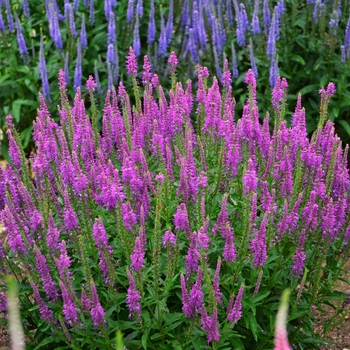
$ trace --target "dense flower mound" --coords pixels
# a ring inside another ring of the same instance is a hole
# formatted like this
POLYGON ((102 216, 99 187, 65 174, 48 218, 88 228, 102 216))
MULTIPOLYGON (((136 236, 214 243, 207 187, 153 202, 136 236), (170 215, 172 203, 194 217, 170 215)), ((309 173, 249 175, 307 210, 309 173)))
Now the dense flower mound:
MULTIPOLYGON (((242 117, 235 121, 230 72, 224 71, 222 89, 215 76, 208 87, 209 71, 197 65, 198 91, 193 95, 191 81, 184 87, 176 81, 176 55, 170 55, 172 89, 167 94, 158 83, 158 77, 150 72, 146 56, 141 89, 136 80, 138 68, 131 48, 126 66, 133 84, 135 100, 133 105, 123 84, 107 93, 101 123, 96 119, 97 109, 94 99, 95 81, 90 77, 86 85, 92 105, 87 113, 79 87, 72 107, 67 99, 64 72, 59 72, 61 104, 59 125, 52 119, 42 96, 33 134, 37 150, 26 160, 10 115, 7 119, 12 164, 0 173, 0 192, 1 218, 8 232, 8 240, 0 246, 0 266, 3 272, 14 274, 21 282, 21 309, 31 313, 26 319, 26 327, 37 331, 30 335, 32 344, 47 340, 74 348, 91 348, 112 347, 117 329, 124 331, 127 349, 155 344, 157 349, 197 349, 209 343, 216 349, 229 344, 232 348, 255 349, 259 343, 272 348, 275 314, 281 293, 288 286, 291 291, 290 341, 301 343, 312 335, 310 309, 329 299, 328 291, 338 277, 349 253, 349 173, 347 167, 347 146, 344 151, 331 123, 327 121, 328 105, 335 90, 334 83, 320 90, 321 101, 319 125, 310 139, 306 131, 305 111, 299 96, 290 127, 284 119, 288 85, 286 80, 278 78, 272 93, 272 119, 268 112, 261 124, 256 96, 256 82, 252 69, 246 75, 248 94, 242 117), (304 321, 303 332, 299 332, 300 320, 304 321)), ((346 298, 339 293, 335 298, 346 298)))

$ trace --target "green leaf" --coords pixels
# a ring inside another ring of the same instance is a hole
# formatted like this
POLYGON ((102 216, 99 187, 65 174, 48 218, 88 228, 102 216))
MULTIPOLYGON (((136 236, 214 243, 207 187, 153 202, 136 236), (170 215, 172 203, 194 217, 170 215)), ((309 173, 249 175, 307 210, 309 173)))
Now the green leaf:
POLYGON ((248 316, 249 322, 249 327, 253 334, 255 341, 259 340, 258 339, 258 330, 259 326, 254 315, 251 313, 247 313, 246 315, 248 316))
POLYGON ((253 302, 256 304, 261 300, 266 298, 271 292, 272 291, 268 291, 261 294, 258 294, 257 296, 253 298, 253 302))
POLYGON ((305 61, 301 56, 297 55, 293 55, 292 60, 293 61, 295 61, 303 65, 307 64, 306 63, 305 61))
POLYGON ((303 95, 307 94, 311 92, 317 92, 319 88, 319 85, 315 84, 310 85, 306 86, 300 90, 299 91, 300 94, 303 95))
POLYGON ((348 122, 345 120, 341 119, 336 121, 342 126, 349 136, 350 136, 350 126, 348 122))
MULTIPOLYGON (((33 349, 36 350, 37 350, 49 344, 56 343, 64 340, 63 336, 58 334, 55 334, 45 338, 38 346, 33 349)), ((54 346, 53 348, 55 348, 54 346)))

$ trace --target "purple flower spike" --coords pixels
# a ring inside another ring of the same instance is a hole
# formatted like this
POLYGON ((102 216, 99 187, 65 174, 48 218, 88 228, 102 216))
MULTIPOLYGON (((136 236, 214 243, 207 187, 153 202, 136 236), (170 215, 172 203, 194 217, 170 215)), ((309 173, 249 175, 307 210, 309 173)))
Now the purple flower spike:
POLYGON ((10 32, 14 32, 14 23, 12 14, 11 9, 10 2, 9 0, 5 0, 4 2, 6 9, 7 15, 8 27, 10 32))
POLYGON ((225 59, 224 64, 224 71, 222 75, 222 79, 221 79, 224 86, 228 86, 231 85, 232 81, 231 77, 231 73, 228 67, 228 61, 229 60, 225 59))
POLYGON ((11 160, 13 164, 16 168, 20 168, 22 163, 21 156, 20 148, 14 138, 10 129, 8 129, 7 132, 9 143, 9 153, 11 160))
POLYGON ((39 308, 39 313, 43 320, 49 323, 54 322, 54 318, 53 313, 44 302, 40 295, 39 291, 37 287, 33 281, 30 281, 30 284, 33 290, 34 294, 34 298, 39 308))
POLYGON ((173 51, 172 51, 168 60, 168 62, 170 65, 170 70, 174 72, 175 71, 178 64, 178 60, 175 52, 173 51))
POLYGON ((30 12, 28 0, 23 0, 23 8, 24 14, 27 19, 30 17, 30 12))
POLYGON ((91 304, 91 315, 93 322, 95 328, 97 328, 101 325, 102 325, 106 322, 104 318, 105 314, 105 313, 101 305, 98 297, 96 288, 95 284, 91 281, 90 286, 92 299, 91 304))
POLYGON ((143 16, 143 2, 142 0, 138 0, 136 8, 136 14, 139 15, 140 18, 144 17, 143 16))
POLYGON ((203 329, 207 334, 207 340, 208 344, 213 341, 218 342, 220 338, 220 336, 218 330, 218 313, 217 309, 214 309, 214 310, 211 317, 207 314, 207 312, 205 308, 204 307, 202 312, 201 319, 201 324, 203 329))
POLYGON ((46 98, 50 99, 50 91, 48 79, 47 75, 46 62, 45 58, 44 49, 43 37, 41 37, 40 44, 40 48, 39 65, 39 69, 41 77, 42 82, 42 86, 43 94, 44 98, 46 98))
POLYGON ((130 47, 129 50, 129 54, 127 57, 127 62, 126 66, 127 70, 129 76, 137 76, 137 64, 136 57, 134 51, 132 47, 130 47))
POLYGON ((0 10, 0 31, 5 31, 6 29, 2 15, 1 11, 1 7, 0 10))
POLYGON ((71 206, 67 190, 64 195, 64 205, 65 203, 64 212, 64 222, 67 230, 70 231, 78 227, 78 219, 76 214, 71 206))
POLYGON ((242 316, 242 299, 244 290, 244 286, 243 284, 240 288, 237 296, 233 306, 232 306, 234 298, 234 296, 231 298, 229 304, 227 312, 227 317, 230 323, 231 322, 237 323, 238 321, 242 316))
POLYGON ((147 43, 148 45, 152 45, 155 40, 156 36, 155 14, 154 4, 154 0, 151 0, 150 9, 150 16, 149 18, 147 43))
POLYGON ((82 65, 81 48, 80 41, 78 41, 77 44, 77 57, 75 70, 74 79, 74 88, 75 90, 82 85, 82 65))
POLYGON ((28 52, 25 40, 22 32, 20 23, 18 18, 16 15, 16 19, 17 37, 18 43, 20 55, 23 57, 24 55, 28 55, 28 52))
POLYGON ((136 271, 140 270, 140 269, 145 267, 143 263, 144 261, 144 257, 145 253, 143 247, 142 241, 141 241, 140 237, 137 237, 135 243, 135 247, 133 252, 131 256, 131 268, 136 271))
POLYGON ((115 21, 115 17, 113 12, 110 12, 109 16, 108 31, 108 39, 107 43, 115 45, 116 43, 116 30, 115 21))
POLYGON ((80 41, 82 49, 87 48, 88 44, 86 31, 85 18, 85 14, 82 14, 82 20, 80 36, 80 41))
POLYGON ((175 248, 176 244, 176 238, 174 234, 170 231, 166 231, 163 237, 163 247, 166 248, 168 244, 174 248, 175 248))
POLYGON ((133 20, 134 14, 134 4, 135 0, 129 0, 127 10, 127 22, 131 22, 133 20))
POLYGON ((111 1, 109 0, 105 0, 104 5, 104 10, 105 16, 107 21, 109 21, 110 17, 110 14, 112 11, 111 1))
POLYGON ((70 79, 69 76, 69 52, 67 51, 65 56, 64 69, 64 75, 66 83, 69 84, 70 79))
POLYGON ((141 47, 139 31, 140 24, 139 23, 139 17, 137 14, 134 29, 134 36, 133 47, 136 57, 137 57, 140 55, 141 47))
POLYGON ((135 317, 140 317, 141 315, 141 308, 140 301, 141 297, 139 293, 136 288, 136 284, 134 278, 129 270, 128 272, 127 270, 127 274, 129 278, 129 287, 127 293, 126 301, 129 308, 130 314, 129 312, 129 317, 130 319, 133 314, 137 316, 135 317))
POLYGON ((248 167, 243 177, 243 194, 246 195, 251 191, 256 191, 257 185, 257 176, 256 172, 255 165, 252 159, 249 159, 248 163, 248 167))
POLYGON ((58 299, 58 291, 57 291, 51 276, 50 273, 46 260, 45 256, 41 253, 37 247, 36 248, 35 246, 34 251, 36 258, 36 266, 39 272, 43 285, 45 291, 48 298, 54 301, 58 299))
POLYGON ((71 4, 67 4, 65 5, 66 9, 69 19, 70 28, 71 34, 72 34, 74 38, 76 38, 78 34, 77 33, 74 18, 74 10, 72 5, 71 4))
POLYGON ((79 320, 73 297, 68 290, 64 282, 60 282, 61 292, 62 290, 63 308, 63 313, 68 324, 72 326, 73 325, 77 325, 79 321, 79 320))
POLYGON ((142 74, 142 82, 145 86, 146 85, 150 84, 152 77, 151 68, 151 64, 149 60, 147 55, 145 55, 144 58, 143 70, 144 70, 142 74))

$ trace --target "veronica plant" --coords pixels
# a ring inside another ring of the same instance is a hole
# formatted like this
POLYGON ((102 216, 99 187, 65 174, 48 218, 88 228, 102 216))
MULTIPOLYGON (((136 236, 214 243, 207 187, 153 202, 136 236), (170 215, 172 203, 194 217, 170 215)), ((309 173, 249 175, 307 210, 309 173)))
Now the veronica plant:
MULTIPOLYGON (((326 340, 314 332, 312 312, 331 300, 335 301, 336 315, 346 316, 341 304, 347 296, 333 290, 334 283, 340 278, 350 247, 348 146, 343 151, 332 122, 327 120, 329 102, 336 89, 333 83, 320 90, 321 103, 318 127, 310 139, 307 135, 305 110, 299 95, 290 127, 285 120, 288 82, 278 77, 272 93, 272 108, 260 124, 256 82, 252 69, 245 76, 248 94, 241 118, 235 121, 235 101, 232 95, 230 70, 226 61, 222 77, 225 86, 221 89, 216 78, 208 85, 209 70, 197 65, 198 89, 194 95, 191 80, 184 86, 176 80, 177 57, 171 53, 171 89, 167 95, 155 75, 151 73, 146 55, 141 87, 137 81, 138 68, 134 52, 130 48, 126 67, 135 97, 133 104, 123 83, 106 93, 101 131, 96 118, 97 109, 94 96, 96 84, 91 76, 86 83, 91 105, 86 109, 79 86, 72 105, 68 100, 63 70, 59 70, 60 124, 54 121, 42 96, 32 135, 37 149, 27 160, 11 116, 7 117, 9 152, 13 164, 0 171, 1 218, 7 230, 8 238, 0 247, 2 275, 11 274, 20 282, 19 298, 27 342, 38 349, 47 346, 64 349, 112 349, 117 341, 116 330, 123 331, 125 348, 181 349, 220 348, 251 349, 271 349, 274 341, 274 319, 282 292, 288 287, 291 291, 288 325, 289 340, 297 349, 318 348, 326 340)), ((324 328, 325 332, 338 320, 332 319, 324 328)), ((285 339, 286 332, 280 333, 280 322, 276 332, 285 339)))

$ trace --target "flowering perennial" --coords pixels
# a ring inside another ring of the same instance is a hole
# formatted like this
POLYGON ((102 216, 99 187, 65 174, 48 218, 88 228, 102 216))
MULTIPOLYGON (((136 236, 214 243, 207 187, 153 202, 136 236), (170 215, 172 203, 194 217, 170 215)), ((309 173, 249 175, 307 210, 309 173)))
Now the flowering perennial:
MULTIPOLYGON (((290 127, 284 119, 288 85, 287 80, 277 77, 270 114, 260 114, 257 98, 257 85, 252 69, 246 75, 248 95, 241 119, 235 117, 230 74, 226 60, 222 80, 224 86, 222 91, 216 78, 209 84, 209 71, 197 65, 198 89, 193 94, 191 80, 186 87, 176 81, 177 57, 173 52, 170 57, 172 88, 167 94, 151 71, 146 55, 142 77, 143 90, 135 79, 139 69, 134 52, 131 48, 127 60, 127 71, 134 87, 135 101, 134 106, 123 83, 107 92, 101 122, 97 120, 94 92, 98 85, 91 76, 86 84, 92 108, 87 109, 83 101, 79 61, 75 77, 76 95, 72 106, 68 102, 64 72, 59 71, 60 103, 60 124, 53 120, 42 97, 33 131, 36 149, 27 162, 11 117, 7 118, 11 164, 0 172, 0 192, 1 218, 10 237, 0 250, 1 256, 12 256, 12 261, 0 258, 0 269, 7 273, 18 272, 22 265, 29 266, 30 288, 42 318, 58 333, 71 334, 89 327, 108 342, 118 327, 128 324, 141 334, 153 319, 158 333, 170 325, 170 315, 175 312, 178 341, 187 344, 188 333, 200 328, 205 337, 201 344, 225 341, 228 327, 250 327, 239 320, 247 316, 252 323, 264 307, 260 302, 273 287, 277 295, 282 287, 302 285, 300 295, 312 302, 321 296, 318 282, 325 277, 323 264, 329 251, 338 251, 335 257, 340 267, 349 252, 349 172, 347 166, 347 146, 344 150, 331 122, 327 121, 328 105, 336 89, 333 83, 320 90, 320 119, 314 134, 309 138, 306 131, 305 113, 299 96, 290 127), (274 269, 284 275, 269 287, 269 276, 274 269), (269 121, 274 127, 270 133, 269 121)), ((240 6, 239 24, 244 32, 249 27, 244 6, 240 6)), ((165 25, 165 46, 170 42, 171 25, 165 25)), ((134 1, 128 1, 128 18, 132 18, 135 7, 134 1)), ((48 2, 54 25, 57 15, 53 2, 48 2)), ((264 1, 264 28, 271 26, 264 1)), ((137 2, 136 15, 142 17, 142 2, 137 2)), ((220 32, 220 21, 211 23, 220 32)), ((255 20, 253 27, 258 30, 259 23, 255 20)), ((112 45, 114 39, 111 34, 108 38, 112 45)))

